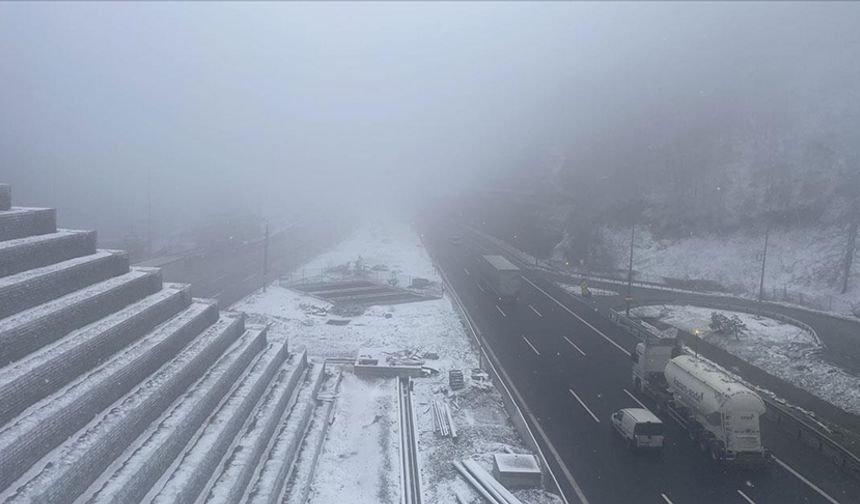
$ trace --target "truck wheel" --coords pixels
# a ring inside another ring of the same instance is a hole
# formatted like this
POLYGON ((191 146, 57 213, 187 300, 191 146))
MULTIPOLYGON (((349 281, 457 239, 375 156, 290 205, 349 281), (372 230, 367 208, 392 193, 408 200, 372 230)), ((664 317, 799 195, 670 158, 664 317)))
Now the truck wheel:
POLYGON ((703 454, 707 454, 709 452, 710 446, 709 448, 709 443, 704 439, 700 439, 698 444, 700 450, 703 454))

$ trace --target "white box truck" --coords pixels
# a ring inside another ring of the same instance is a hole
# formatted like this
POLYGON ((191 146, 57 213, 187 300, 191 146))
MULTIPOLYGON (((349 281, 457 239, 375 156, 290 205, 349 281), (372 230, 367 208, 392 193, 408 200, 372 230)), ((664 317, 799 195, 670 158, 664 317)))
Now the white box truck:
POLYGON ((496 297, 498 302, 506 304, 511 304, 516 302, 520 290, 522 286, 522 279, 520 269, 503 256, 499 255, 482 255, 479 260, 480 264, 480 277, 478 281, 482 287, 496 297))
POLYGON ((658 413, 664 413, 679 423, 703 452, 716 462, 747 467, 763 467, 770 458, 770 453, 762 446, 759 419, 767 410, 764 401, 754 392, 705 360, 681 352, 675 338, 660 338, 650 335, 643 342, 638 344, 633 355, 633 380, 635 388, 656 401, 658 413))

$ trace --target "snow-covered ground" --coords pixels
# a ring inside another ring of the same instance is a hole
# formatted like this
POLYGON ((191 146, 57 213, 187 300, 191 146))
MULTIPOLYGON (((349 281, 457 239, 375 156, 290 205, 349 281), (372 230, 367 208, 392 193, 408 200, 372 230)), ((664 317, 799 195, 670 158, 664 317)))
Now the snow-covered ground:
MULTIPOLYGON (((620 294, 615 291, 604 289, 594 288, 589 286, 588 289, 592 296, 617 296, 620 294)), ((582 291, 581 286, 577 285, 568 284, 562 283, 557 284, 568 292, 574 295, 578 296, 582 296, 582 291)))
MULTIPOLYGON (((415 404, 425 502, 455 503, 457 492, 469 502, 479 502, 478 497, 457 473, 451 462, 471 458, 481 461, 488 470, 492 454, 507 450, 522 453, 527 451, 506 414, 498 390, 472 386, 469 371, 478 366, 478 357, 447 295, 439 299, 406 304, 370 307, 361 314, 349 317, 330 315, 331 304, 279 286, 277 282, 235 304, 232 308, 247 313, 250 322, 271 323, 270 333, 289 336, 291 348, 306 347, 311 357, 355 357, 361 348, 382 349, 391 353, 406 353, 427 359, 425 365, 439 371, 439 375, 415 380, 415 404), (435 434, 430 408, 434 396, 447 394, 459 436, 457 441, 435 434), (448 390, 448 372, 452 369, 463 369, 467 384, 465 389, 453 393, 448 390), (325 324, 331 318, 350 318, 347 326, 325 324)), ((311 503, 339 502, 346 498, 352 503, 391 503, 399 501, 399 478, 396 382, 391 379, 372 379, 346 374, 342 381, 333 424, 330 428, 314 479, 311 503)), ((439 285, 441 281, 416 233, 404 224, 379 223, 361 228, 351 237, 297 270, 308 280, 334 279, 355 273, 355 263, 358 259, 367 271, 393 272, 402 277, 423 277, 439 285)), ((542 491, 515 491, 527 502, 539 504, 561 502, 556 496, 542 491)))
POLYGON ((670 305, 636 307, 630 312, 639 317, 656 319, 693 334, 697 329, 703 339, 720 347, 755 366, 819 397, 851 413, 860 414, 860 377, 851 374, 823 360, 819 355, 820 347, 811 335, 798 327, 775 320, 750 314, 690 306, 670 305), (711 313, 716 311, 727 316, 738 315, 749 329, 737 338, 713 332, 709 329, 711 313))
MULTIPOLYGON (((787 230, 775 229, 770 232, 764 282, 766 298, 851 315, 853 305, 860 304, 860 268, 855 263, 846 294, 841 294, 841 268, 845 252, 846 230, 835 225, 787 230)), ((634 268, 639 274, 638 279, 660 282, 663 277, 685 279, 703 279, 715 281, 738 293, 757 295, 764 238, 761 233, 736 233, 729 235, 708 234, 676 240, 657 239, 646 229, 638 230, 634 244, 634 268)), ((629 247, 629 229, 604 228, 601 233, 602 240, 617 264, 626 264, 629 247)))

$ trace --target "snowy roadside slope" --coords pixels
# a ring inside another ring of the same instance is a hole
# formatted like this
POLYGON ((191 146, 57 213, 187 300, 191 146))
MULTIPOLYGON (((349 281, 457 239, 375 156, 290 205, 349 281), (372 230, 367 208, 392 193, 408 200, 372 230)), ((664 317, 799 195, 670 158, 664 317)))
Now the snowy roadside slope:
MULTIPOLYGON (((838 293, 841 286, 841 267, 845 251, 845 229, 834 226, 788 230, 775 229, 770 232, 764 282, 768 299, 813 305, 819 309, 851 314, 852 304, 860 302, 860 268, 854 267, 849 283, 849 291, 843 295, 838 293)), ((676 240, 657 239, 647 231, 638 229, 634 245, 634 268, 642 280, 659 282, 663 277, 713 280, 736 292, 757 296, 764 235, 738 232, 728 235, 709 234, 676 240)), ((616 264, 626 266, 629 249, 629 229, 604 228, 601 232, 602 239, 616 264)))
POLYGON ((750 314, 690 306, 668 305, 641 306, 631 310, 633 314, 640 317, 656 319, 691 333, 698 329, 705 340, 724 349, 737 357, 850 413, 860 415, 860 378, 822 359, 819 354, 820 347, 809 334, 798 327, 775 320, 750 314), (737 315, 748 326, 748 331, 740 335, 739 339, 710 332, 709 325, 712 312, 718 312, 728 316, 737 315))
MULTIPOLYGON (((473 458, 482 462, 488 470, 491 454, 509 450, 522 453, 527 451, 504 410, 499 392, 495 389, 481 390, 470 385, 469 370, 478 367, 478 358, 448 297, 415 303, 370 307, 359 316, 345 317, 327 313, 333 307, 326 302, 279 286, 275 283, 237 303, 233 309, 247 313, 250 321, 271 323, 270 333, 288 335, 293 348, 305 347, 312 357, 355 357, 360 348, 372 348, 393 353, 405 350, 427 358, 426 365, 440 371, 437 376, 415 380, 415 402, 425 502, 456 503, 455 492, 476 497, 450 464, 455 460, 473 458), (460 439, 440 438, 435 433, 430 408, 433 398, 447 392, 447 376, 450 369, 462 369, 467 378, 467 388, 448 396, 460 439), (331 318, 350 320, 345 326, 325 324, 331 318)), ((348 373, 344 375, 331 426, 323 448, 311 491, 311 503, 337 502, 348 496, 350 502, 362 504, 399 502, 399 482, 396 385, 393 379, 366 379, 348 373)), ((325 278, 335 278, 341 266, 361 259, 368 268, 379 266, 404 276, 423 277, 435 282, 440 280, 418 236, 406 225, 386 223, 367 226, 331 250, 302 266, 306 272, 326 270, 325 278)), ((556 496, 542 491, 517 491, 526 501, 539 504, 561 502, 556 496)))

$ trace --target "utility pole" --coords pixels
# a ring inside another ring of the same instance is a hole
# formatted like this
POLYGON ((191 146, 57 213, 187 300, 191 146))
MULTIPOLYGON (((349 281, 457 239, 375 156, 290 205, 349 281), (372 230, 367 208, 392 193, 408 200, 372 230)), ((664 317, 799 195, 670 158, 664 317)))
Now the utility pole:
POLYGON ((152 255, 152 198, 151 194, 152 190, 151 175, 151 168, 147 168, 147 233, 146 254, 146 258, 150 259, 152 255))
POLYGON ((767 252, 769 235, 770 225, 770 219, 768 222, 765 232, 764 248, 762 258, 759 292, 758 301, 761 302, 763 301, 764 291, 764 280, 766 260, 766 256, 767 252))
POLYGON ((635 232, 635 221, 631 226, 631 230, 630 247, 628 271, 627 280, 627 294, 625 299, 626 305, 626 316, 629 317, 630 315, 630 304, 632 300, 632 276, 633 256, 635 232))
POLYGON ((268 271, 268 260, 269 238, 269 222, 267 219, 265 222, 264 253, 263 260, 263 289, 266 290, 266 279, 268 271))

